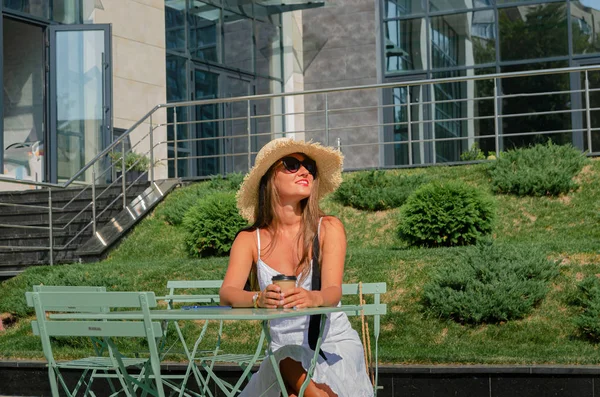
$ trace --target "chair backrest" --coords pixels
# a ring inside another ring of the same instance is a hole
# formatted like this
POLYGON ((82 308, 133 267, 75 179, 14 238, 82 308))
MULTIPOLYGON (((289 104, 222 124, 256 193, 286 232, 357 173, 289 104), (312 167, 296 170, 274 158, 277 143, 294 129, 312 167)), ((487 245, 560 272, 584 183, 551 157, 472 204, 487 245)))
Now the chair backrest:
POLYGON ((173 303, 201 303, 218 304, 220 299, 218 293, 199 294, 189 293, 190 291, 195 292, 195 290, 217 290, 221 288, 222 284, 222 280, 172 280, 167 282, 168 295, 163 298, 169 302, 169 308, 172 308, 173 303), (185 290, 185 293, 181 293, 181 290, 185 290))
MULTIPOLYGON (((65 286, 43 285, 33 285, 33 291, 36 292, 106 292, 106 287, 102 286, 65 286)), ((72 306, 64 307, 59 306, 55 307, 46 307, 45 311, 68 312, 87 312, 91 313, 96 312, 107 312, 108 308, 101 307, 97 306, 93 307, 80 307, 76 305, 72 306)))
POLYGON ((32 322, 33 333, 40 336, 44 353, 50 364, 54 360, 50 340, 50 336, 108 337, 146 337, 150 350, 156 352, 156 339, 162 335, 161 323, 150 321, 150 308, 157 307, 156 299, 153 292, 115 292, 81 291, 77 292, 65 291, 45 291, 43 287, 40 292, 27 292, 26 297, 28 305, 35 308, 36 320, 32 322), (95 312, 98 307, 103 311, 115 308, 123 308, 136 309, 141 312, 143 319, 139 321, 122 321, 116 317, 112 319, 92 320, 88 319, 76 320, 55 320, 48 316, 46 312, 59 311, 90 313, 95 312))

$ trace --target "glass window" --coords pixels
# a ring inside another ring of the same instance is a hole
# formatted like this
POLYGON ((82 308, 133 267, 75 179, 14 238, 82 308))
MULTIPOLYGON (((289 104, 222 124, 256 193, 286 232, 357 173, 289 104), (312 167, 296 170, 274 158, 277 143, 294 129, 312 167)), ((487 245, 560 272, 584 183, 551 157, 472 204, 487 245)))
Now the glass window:
POLYGON ((77 6, 78 0, 53 0, 52 5, 52 19, 57 22, 65 24, 71 24, 80 23, 80 17, 78 13, 78 8, 77 6))
POLYGON ((4 6, 5 8, 29 14, 41 18, 50 19, 50 9, 48 0, 4 0, 4 6))
POLYGON ((530 6, 522 6, 499 9, 500 53, 501 61, 508 61, 563 56, 568 56, 568 33, 565 3, 552 3, 530 6))
POLYGON ((393 18, 411 15, 416 14, 423 13, 424 11, 421 0, 384 0, 384 18, 393 18))
POLYGON ((265 76, 270 76, 276 78, 282 78, 281 67, 281 47, 281 32, 280 28, 268 23, 256 21, 256 73, 265 76))
POLYGON ((570 5, 572 32, 573 48, 574 54, 591 54, 600 52, 600 41, 597 34, 598 24, 598 20, 600 13, 598 10, 584 5, 578 1, 572 1, 570 5))
POLYGON ((184 23, 185 19, 185 2, 181 2, 180 0, 172 1, 167 0, 165 4, 165 20, 166 48, 169 50, 184 52, 185 50, 185 27, 184 23))
POLYGON ((385 22, 385 63, 387 72, 396 72, 418 70, 422 70, 427 67, 426 56, 426 37, 425 20, 421 18, 417 19, 390 21, 385 22))
POLYGON ((215 62, 219 62, 220 58, 219 54, 220 22, 221 10, 217 7, 197 1, 194 1, 195 5, 188 14, 189 34, 189 49, 191 56, 203 60, 215 62))
POLYGON ((450 68, 460 66, 471 66, 495 62, 496 55, 495 46, 496 37, 494 10, 485 10, 466 13, 435 17, 431 18, 431 29, 432 63, 433 68, 450 68))
POLYGON ((450 2, 446 0, 429 0, 429 6, 430 12, 447 11, 453 11, 465 9, 479 8, 486 7, 490 7, 494 5, 494 0, 476 0, 454 1, 450 2))
MULTIPOLYGON (((548 95, 547 92, 570 91, 570 85, 569 74, 558 74, 505 78, 501 82, 501 95, 528 93, 539 93, 539 95, 507 98, 502 100, 502 115, 512 115, 501 119, 503 135, 533 132, 544 132, 564 130, 570 130, 572 125, 571 114, 567 112, 561 113, 555 111, 570 110, 572 99, 569 93, 548 95), (545 114, 535 114, 538 112, 554 112, 545 114)), ((571 133, 557 133, 555 134, 545 134, 509 137, 504 138, 504 148, 523 147, 532 144, 546 142, 550 137, 556 144, 572 143, 571 133)), ((568 67, 568 62, 558 62, 534 63, 525 65, 507 66, 501 69, 501 73, 568 67)))
POLYGON ((253 71, 253 24, 252 20, 238 14, 224 10, 223 17, 223 21, 224 41, 223 45, 224 53, 224 66, 245 70, 253 71))

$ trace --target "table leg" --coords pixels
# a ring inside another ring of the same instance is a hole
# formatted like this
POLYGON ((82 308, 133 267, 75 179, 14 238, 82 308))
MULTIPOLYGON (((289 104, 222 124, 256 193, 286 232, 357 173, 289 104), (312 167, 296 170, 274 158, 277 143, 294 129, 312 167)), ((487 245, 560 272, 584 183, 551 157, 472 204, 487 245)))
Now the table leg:
POLYGON ((268 327, 268 320, 264 320, 262 326, 263 324, 263 331, 266 335, 268 346, 268 352, 267 354, 270 360, 275 374, 281 390, 282 397, 289 397, 289 394, 287 393, 287 389, 284 382, 280 372, 278 363, 277 363, 271 348, 271 339, 268 327))
POLYGON ((310 382, 315 369, 316 365, 319 355, 320 347, 322 343, 322 337, 325 325, 327 319, 325 314, 321 314, 321 318, 319 334, 317 342, 315 347, 315 351, 309 368, 304 382, 303 383, 298 394, 298 397, 303 397, 304 393, 310 382))

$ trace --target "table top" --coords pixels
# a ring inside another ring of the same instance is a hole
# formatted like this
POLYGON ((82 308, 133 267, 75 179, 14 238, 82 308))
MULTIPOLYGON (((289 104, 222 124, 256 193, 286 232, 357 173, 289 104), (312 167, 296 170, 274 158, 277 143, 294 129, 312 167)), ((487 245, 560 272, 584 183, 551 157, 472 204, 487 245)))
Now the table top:
MULTIPOLYGON (((200 306, 194 309, 150 310, 150 316, 151 320, 269 320, 302 316, 307 315, 327 314, 337 312, 358 312, 362 309, 362 305, 343 305, 334 307, 321 307, 298 309, 232 308, 208 307, 200 306)), ((50 319, 76 319, 85 320, 102 319, 115 320, 119 319, 128 320, 142 320, 144 316, 142 311, 114 311, 106 313, 56 313, 50 314, 50 319)))

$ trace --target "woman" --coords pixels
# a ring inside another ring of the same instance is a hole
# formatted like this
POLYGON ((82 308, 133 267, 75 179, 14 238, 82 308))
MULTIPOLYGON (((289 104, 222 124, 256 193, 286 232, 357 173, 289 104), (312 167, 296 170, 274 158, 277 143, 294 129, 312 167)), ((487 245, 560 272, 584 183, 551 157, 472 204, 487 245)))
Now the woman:
MULTIPOLYGON (((341 182, 342 155, 338 151, 316 144, 283 138, 268 142, 257 155, 255 165, 246 176, 238 194, 237 201, 240 212, 252 225, 238 234, 232 247, 229 264, 220 293, 221 304, 237 307, 286 308, 300 308, 322 306, 337 306, 340 302, 346 247, 345 229, 336 217, 324 216, 318 205, 319 199, 336 189, 341 182), (298 276, 296 287, 283 294, 280 288, 272 283, 272 277, 279 274, 298 276), (251 292, 244 291, 244 287, 248 278, 260 287, 251 292)), ((373 396, 373 389, 366 372, 362 345, 344 313, 334 313, 328 316, 324 331, 320 354, 315 371, 306 392, 305 396, 373 396)), ((315 335, 309 328, 314 328, 313 318, 302 316, 288 319, 274 320, 269 323, 273 350, 289 394, 297 396, 314 353, 315 335)), ((259 370, 251 379, 241 396, 257 396, 268 390, 266 396, 279 396, 280 392, 270 360, 264 360, 259 370)))

